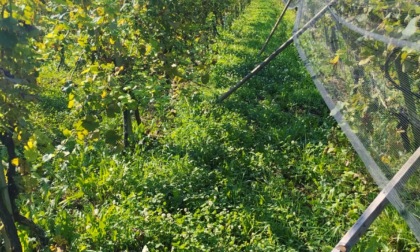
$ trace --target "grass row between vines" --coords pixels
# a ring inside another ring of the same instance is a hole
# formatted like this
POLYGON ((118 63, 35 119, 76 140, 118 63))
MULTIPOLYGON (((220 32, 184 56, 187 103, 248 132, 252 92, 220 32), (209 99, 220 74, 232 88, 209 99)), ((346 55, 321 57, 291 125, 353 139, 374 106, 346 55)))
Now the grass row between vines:
MULTIPOLYGON (((292 45, 266 68, 224 103, 216 104, 216 97, 250 71, 265 56, 257 57, 258 52, 282 8, 277 0, 254 0, 228 30, 223 30, 212 50, 217 62, 211 73, 210 83, 204 86, 191 82, 180 89, 178 96, 171 105, 171 116, 161 117, 145 116, 142 124, 134 128, 139 140, 137 149, 129 154, 122 154, 101 140, 84 145, 76 144, 70 140, 58 141, 57 145, 65 150, 53 157, 45 159, 33 168, 42 178, 31 175, 40 184, 36 191, 28 192, 29 198, 21 201, 21 207, 26 214, 47 231, 52 240, 51 250, 64 249, 71 251, 137 251, 146 246, 151 251, 329 251, 357 219, 378 191, 346 139, 334 122, 292 45)), ((392 209, 388 208, 354 250, 359 251, 415 251, 419 246, 402 220, 392 209)), ((48 74, 54 66, 44 67, 44 105, 36 108, 33 116, 44 134, 63 138, 62 130, 71 126, 74 119, 66 107, 66 99, 57 84, 61 73, 48 74), (52 125, 47 129, 41 126, 52 125)), ((290 36, 294 15, 293 10, 289 10, 266 51, 272 50, 290 36)), ((29 250, 34 244, 26 232, 20 232, 25 248, 29 250)), ((120 128, 118 119, 103 119, 104 127, 120 128)), ((142 108, 142 115, 153 114, 146 108, 142 108)))

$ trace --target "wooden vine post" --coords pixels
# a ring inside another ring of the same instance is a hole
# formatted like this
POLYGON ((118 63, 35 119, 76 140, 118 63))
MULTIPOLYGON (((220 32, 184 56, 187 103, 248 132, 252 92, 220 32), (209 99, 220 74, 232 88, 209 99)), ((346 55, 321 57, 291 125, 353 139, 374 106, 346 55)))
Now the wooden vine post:
POLYGON ((293 0, 288 0, 288 1, 285 6, 280 16, 273 27, 271 31, 264 44, 259 53, 260 56, 264 51, 269 42, 278 26, 283 18, 286 12, 286 11, 290 5, 293 0))
POLYGON ((1 233, 3 237, 5 244, 6 251, 22 251, 22 249, 14 221, 12 207, 9 195, 8 185, 5 178, 4 169, 0 161, 0 218, 2 222, 1 233))

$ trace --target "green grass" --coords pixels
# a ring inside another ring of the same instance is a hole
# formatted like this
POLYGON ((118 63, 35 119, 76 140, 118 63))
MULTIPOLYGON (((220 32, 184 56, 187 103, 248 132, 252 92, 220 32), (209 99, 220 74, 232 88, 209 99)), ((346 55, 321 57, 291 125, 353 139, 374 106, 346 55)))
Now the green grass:
MULTIPOLYGON (((278 0, 254 0, 228 30, 223 31, 213 49, 217 53, 218 63, 212 70, 210 82, 206 87, 192 85, 189 89, 181 91, 180 98, 172 105, 176 113, 175 117, 157 122, 150 118, 141 126, 156 133, 147 135, 141 127, 135 129, 141 140, 135 151, 123 156, 100 140, 83 146, 75 144, 71 139, 61 142, 61 148, 52 159, 39 164, 38 175, 39 187, 20 203, 25 214, 46 229, 51 239, 51 249, 64 248, 70 251, 139 251, 145 246, 152 251, 329 251, 357 219, 378 191, 344 136, 334 123, 292 45, 265 69, 222 104, 217 104, 214 99, 246 74, 264 57, 257 54, 281 9, 278 0)), ((389 251, 415 251, 419 246, 404 223, 392 209, 387 209, 354 251, 378 250, 389 251)), ((40 124, 52 123, 58 127, 72 124, 72 115, 62 116, 67 105, 52 91, 42 99, 54 106, 39 107, 42 114, 40 124), (47 115, 58 115, 60 119, 49 119, 47 115)), ((290 36, 294 11, 289 11, 267 49, 268 53, 290 36)), ((26 249, 34 246, 24 231, 20 233, 26 249)), ((104 127, 113 127, 116 123, 115 119, 104 119, 104 127)))

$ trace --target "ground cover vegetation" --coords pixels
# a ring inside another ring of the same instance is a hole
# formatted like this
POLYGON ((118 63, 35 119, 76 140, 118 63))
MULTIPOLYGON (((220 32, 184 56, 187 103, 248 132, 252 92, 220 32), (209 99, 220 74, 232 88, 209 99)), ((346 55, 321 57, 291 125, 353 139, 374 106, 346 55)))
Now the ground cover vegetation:
MULTIPOLYGON (((190 0, 172 1, 0 1, 1 9, 0 38, 1 55, 0 124, 1 155, 10 195, 8 207, 3 195, 0 211, 2 217, 13 216, 17 229, 3 219, 4 231, 10 236, 2 242, 5 247, 13 245, 25 251, 137 251, 146 249, 154 251, 329 251, 363 211, 378 191, 344 136, 334 122, 300 61, 294 48, 290 47, 249 83, 221 105, 216 102, 217 96, 249 71, 263 56, 256 56, 281 9, 280 1, 268 0, 194 1, 190 0), (16 246, 13 231, 21 242, 16 246)), ((389 207, 357 246, 354 251, 416 251, 419 245, 397 213, 389 207)), ((267 51, 271 50, 290 35, 294 16, 292 10, 286 16, 267 51)))

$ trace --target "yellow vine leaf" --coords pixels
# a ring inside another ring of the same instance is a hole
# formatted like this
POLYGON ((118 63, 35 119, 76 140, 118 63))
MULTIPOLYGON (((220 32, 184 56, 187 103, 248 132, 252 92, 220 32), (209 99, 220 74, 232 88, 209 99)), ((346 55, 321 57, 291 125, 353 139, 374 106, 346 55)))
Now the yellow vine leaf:
POLYGON ((77 132, 77 136, 78 140, 83 140, 85 136, 82 132, 77 132))
POLYGON ((33 138, 31 137, 28 141, 26 145, 25 147, 24 145, 24 149, 27 150, 34 148, 35 144, 35 142, 33 138))
POLYGON ((89 69, 91 73, 96 75, 97 74, 99 73, 100 69, 98 64, 97 63, 95 64, 89 67, 91 68, 89 69))
POLYGON ((72 93, 70 93, 69 96, 68 108, 70 109, 74 107, 75 102, 74 98, 74 94, 72 93))
POLYGON ((51 39, 56 37, 56 34, 52 32, 50 33, 49 33, 45 36, 46 37, 44 38, 51 39))
POLYGON ((3 18, 7 18, 10 17, 10 12, 9 12, 6 10, 4 10, 3 14, 3 18))
POLYGON ((119 26, 124 25, 126 22, 126 20, 124 19, 119 19, 117 23, 119 26))
POLYGON ((54 31, 54 33, 58 34, 59 32, 64 30, 66 29, 66 25, 62 24, 57 24, 59 25, 55 26, 54 31))
POLYGON ((105 98, 107 95, 107 93, 104 89, 101 95, 102 98, 105 98))
POLYGON ((105 14, 105 10, 104 7, 98 7, 96 10, 99 16, 103 16, 105 14))
POLYGON ((339 59, 339 55, 336 55, 332 60, 331 58, 330 63, 335 65, 336 64, 338 63, 339 59))
POLYGON ((362 60, 357 64, 360 66, 365 65, 370 62, 373 57, 374 56, 370 56, 367 58, 362 60))
POLYGON ((29 5, 26 5, 24 11, 24 17, 26 20, 25 19, 25 24, 30 24, 29 21, 30 19, 31 21, 34 17, 34 13, 32 9, 29 5))
POLYGON ((74 128, 78 131, 83 131, 84 127, 83 129, 82 122, 83 124, 82 120, 80 120, 78 121, 73 124, 74 128))
POLYGON ((86 36, 80 36, 78 39, 78 44, 83 47, 87 45, 88 41, 88 37, 86 36))
POLYGON ((385 164, 390 165, 391 163, 391 161, 389 157, 384 155, 382 156, 381 157, 381 161, 385 164))
POLYGON ((68 103, 68 108, 70 109, 74 107, 75 101, 74 100, 70 100, 68 103))
POLYGON ((147 44, 146 47, 145 55, 149 55, 150 54, 152 50, 152 46, 149 44, 147 44))
POLYGON ((3 5, 7 4, 7 0, 0 0, 0 4, 3 5))
POLYGON ((79 7, 77 11, 77 13, 80 17, 85 18, 86 16, 86 14, 83 8, 81 7, 79 7))
POLYGON ((63 135, 67 137, 71 136, 71 132, 72 133, 70 130, 66 129, 63 130, 63 135))
POLYGON ((46 49, 46 44, 44 43, 39 42, 35 42, 35 46, 38 48, 42 50, 46 49))
POLYGON ((406 57, 407 59, 408 53, 409 52, 404 51, 401 55, 401 60, 402 62, 405 61, 406 57))
POLYGON ((19 164, 19 158, 15 158, 11 160, 12 166, 13 164, 16 168, 19 164))
POLYGON ((74 12, 70 12, 69 15, 71 21, 73 21, 75 18, 75 13, 74 12))
POLYGON ((83 71, 81 73, 82 75, 87 73, 90 72, 90 67, 88 67, 83 71))

